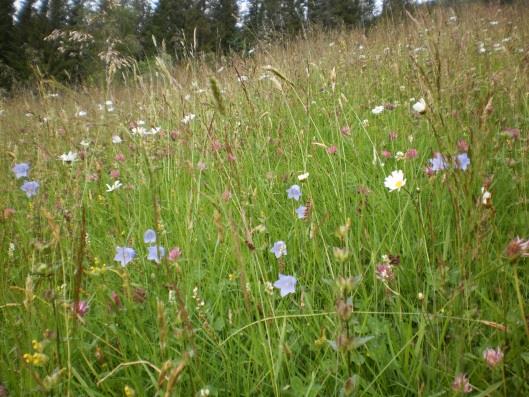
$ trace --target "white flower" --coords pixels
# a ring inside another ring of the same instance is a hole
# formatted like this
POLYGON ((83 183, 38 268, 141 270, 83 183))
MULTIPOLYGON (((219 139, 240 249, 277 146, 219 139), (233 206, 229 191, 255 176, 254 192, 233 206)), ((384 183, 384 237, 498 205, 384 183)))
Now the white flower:
POLYGON ((122 143, 122 141, 121 137, 117 135, 113 135, 112 138, 112 143, 114 144, 118 144, 122 143))
POLYGON ((426 103, 423 97, 412 106, 413 110, 418 113, 424 113, 426 110, 426 103))
POLYGON ((91 143, 89 139, 83 139, 80 143, 80 145, 84 147, 88 147, 90 144, 91 143))
POLYGON ((385 109, 383 105, 379 105, 381 106, 377 106, 371 110, 372 113, 376 115, 377 115, 383 112, 385 109))
POLYGON ((77 115, 79 117, 83 117, 87 116, 87 112, 82 110, 78 112, 77 115))
POLYGON ((396 190, 400 190, 406 183, 406 179, 405 181, 403 171, 399 170, 394 170, 390 175, 386 177, 384 182, 384 186, 389 189, 390 192, 396 190))
POLYGON ((248 81, 248 77, 244 75, 241 75, 241 76, 237 78, 238 82, 242 83, 243 82, 248 81))
POLYGON ((105 103, 105 104, 107 107, 111 107, 113 106, 113 102, 111 100, 107 100, 105 103))
POLYGON ((147 131, 144 127, 140 126, 139 126, 131 129, 131 133, 134 135, 138 135, 143 136, 147 135, 147 131))
POLYGON ((308 179, 309 175, 309 174, 310 173, 306 172, 300 175, 298 175, 298 180, 300 181, 304 181, 308 179))
POLYGON ((196 115, 192 113, 189 113, 188 115, 187 113, 181 121, 182 123, 187 125, 195 119, 196 115))
POLYGON ((59 156, 59 160, 63 161, 63 163, 72 163, 76 161, 78 156, 77 153, 70 151, 67 153, 65 153, 59 156))
POLYGON ((492 193, 485 189, 485 187, 483 187, 481 188, 482 196, 482 204, 487 206, 491 204, 492 198, 492 193))
POLYGON ((121 182, 118 180, 116 180, 112 185, 106 184, 107 189, 106 192, 112 192, 122 187, 123 186, 121 182))

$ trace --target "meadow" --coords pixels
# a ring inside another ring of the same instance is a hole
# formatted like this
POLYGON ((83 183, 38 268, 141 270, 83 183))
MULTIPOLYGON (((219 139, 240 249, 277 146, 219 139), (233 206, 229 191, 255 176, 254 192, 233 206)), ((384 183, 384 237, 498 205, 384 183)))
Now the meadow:
POLYGON ((275 44, 262 43, 248 54, 214 59, 191 58, 174 67, 163 53, 147 67, 135 67, 120 76, 109 69, 106 86, 67 87, 43 78, 38 88, 1 101, 0 108, 0 396, 455 396, 529 396, 529 139, 529 10, 522 7, 469 6, 455 9, 422 10, 401 21, 384 21, 364 32, 308 32, 304 37, 275 44))

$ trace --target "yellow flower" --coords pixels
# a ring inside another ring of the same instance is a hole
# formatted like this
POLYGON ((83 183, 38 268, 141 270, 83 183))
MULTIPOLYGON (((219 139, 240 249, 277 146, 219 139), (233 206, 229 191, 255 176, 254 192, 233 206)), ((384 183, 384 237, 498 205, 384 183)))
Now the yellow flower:
POLYGON ((127 385, 124 388, 124 392, 126 397, 135 397, 136 395, 134 389, 127 385))

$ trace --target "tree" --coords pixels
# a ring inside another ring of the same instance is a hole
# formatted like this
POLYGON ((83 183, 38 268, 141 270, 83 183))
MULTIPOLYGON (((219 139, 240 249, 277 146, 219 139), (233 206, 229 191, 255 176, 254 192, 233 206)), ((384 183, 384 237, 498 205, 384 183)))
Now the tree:
POLYGON ((233 46, 235 42, 237 33, 238 7, 236 0, 215 0, 212 5, 211 17, 213 29, 212 33, 216 43, 219 45, 222 50, 226 50, 233 46))

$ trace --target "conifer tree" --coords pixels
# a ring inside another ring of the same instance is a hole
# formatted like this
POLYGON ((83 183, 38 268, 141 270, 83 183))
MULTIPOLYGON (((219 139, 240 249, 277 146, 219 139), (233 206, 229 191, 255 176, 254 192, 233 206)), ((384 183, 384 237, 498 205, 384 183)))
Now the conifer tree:
POLYGON ((219 45, 222 50, 226 50, 233 47, 235 43, 237 33, 238 7, 236 0, 215 0, 212 5, 211 19, 213 28, 212 35, 216 45, 219 45))

